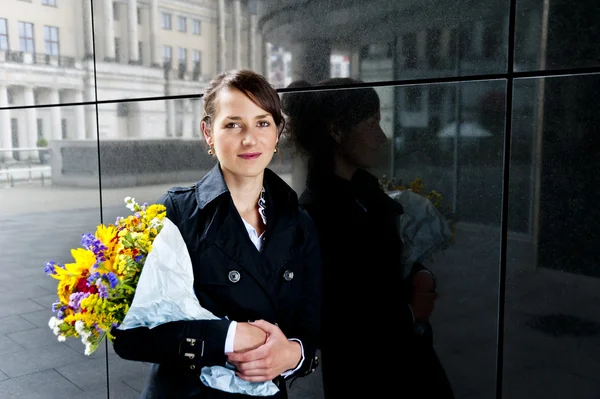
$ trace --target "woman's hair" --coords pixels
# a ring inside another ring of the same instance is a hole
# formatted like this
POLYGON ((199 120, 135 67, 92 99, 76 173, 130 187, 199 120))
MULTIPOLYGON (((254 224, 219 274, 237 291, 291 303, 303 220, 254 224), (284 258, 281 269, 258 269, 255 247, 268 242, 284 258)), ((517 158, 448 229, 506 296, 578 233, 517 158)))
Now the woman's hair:
POLYGON ((357 84, 363 82, 348 78, 334 78, 323 81, 312 87, 307 81, 297 81, 290 84, 288 88, 296 88, 307 87, 307 92, 288 93, 284 94, 282 100, 283 112, 287 115, 286 132, 288 138, 298 151, 308 156, 308 180, 332 171, 334 156, 337 144, 331 134, 331 129, 339 129, 343 133, 348 131, 351 127, 372 116, 380 110, 380 102, 379 97, 373 88, 340 89, 327 89, 326 86, 349 85, 357 84))
POLYGON ((208 85, 205 90, 203 95, 204 107, 204 115, 202 120, 211 126, 218 112, 218 96, 221 91, 227 89, 234 89, 238 90, 244 94, 258 106, 271 114, 278 129, 280 134, 285 126, 285 122, 282 112, 280 99, 276 91, 268 82, 264 77, 250 70, 236 70, 221 73, 214 78, 208 85))

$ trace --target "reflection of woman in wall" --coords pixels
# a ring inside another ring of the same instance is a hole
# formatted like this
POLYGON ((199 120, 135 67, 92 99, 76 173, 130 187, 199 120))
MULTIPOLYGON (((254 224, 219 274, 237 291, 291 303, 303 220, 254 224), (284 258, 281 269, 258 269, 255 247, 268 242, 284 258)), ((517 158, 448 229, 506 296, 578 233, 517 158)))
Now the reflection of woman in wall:
MULTIPOLYGON (((380 126, 380 103, 376 90, 370 89, 332 90, 285 94, 283 98, 284 111, 288 116, 288 132, 298 148, 309 157, 307 187, 300 201, 313 218, 319 231, 323 256, 323 326, 322 347, 323 381, 326 398, 372 397, 453 398, 452 390, 431 343, 416 334, 415 323, 428 322, 436 296, 432 274, 420 265, 415 265, 406 282, 402 270, 402 242, 395 223, 403 208, 381 190, 377 179, 365 170, 374 166, 381 155, 379 151, 386 138, 380 126)), ((358 82, 348 79, 332 79, 318 85, 353 84, 358 82)), ((293 86, 309 86, 308 82, 296 82, 293 86)))
POLYGON ((194 290, 202 306, 223 319, 173 322, 150 329, 115 330, 114 351, 124 359, 154 363, 142 398, 233 398, 243 397, 208 388, 200 382, 199 375, 202 366, 233 364, 243 380, 258 382, 273 380, 281 389, 276 398, 287 398, 284 379, 314 371, 314 356, 320 331, 321 261, 315 227, 307 213, 300 208, 295 192, 274 173, 266 168, 276 150, 283 124, 279 96, 263 77, 248 70, 221 74, 210 83, 204 95, 205 113, 201 126, 211 154, 215 155, 218 162, 212 170, 192 187, 170 189, 159 201, 167 207, 167 217, 177 225, 185 240, 194 268, 194 290))

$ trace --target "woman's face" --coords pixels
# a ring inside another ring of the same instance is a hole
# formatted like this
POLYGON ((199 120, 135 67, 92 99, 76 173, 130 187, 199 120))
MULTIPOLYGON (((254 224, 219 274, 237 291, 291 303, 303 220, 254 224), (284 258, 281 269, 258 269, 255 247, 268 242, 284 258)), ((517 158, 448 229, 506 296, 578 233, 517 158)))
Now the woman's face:
POLYGON ((218 94, 216 101, 218 102, 217 113, 209 130, 203 121, 202 128, 208 145, 214 148, 215 154, 219 161, 223 172, 242 177, 255 177, 261 175, 271 160, 278 141, 278 130, 270 113, 261 108, 240 91, 235 89, 225 89, 218 94))
POLYGON ((376 166, 379 158, 379 154, 382 146, 386 141, 386 137, 380 125, 380 111, 352 126, 343 136, 340 143, 342 153, 349 162, 360 168, 370 168, 376 166))

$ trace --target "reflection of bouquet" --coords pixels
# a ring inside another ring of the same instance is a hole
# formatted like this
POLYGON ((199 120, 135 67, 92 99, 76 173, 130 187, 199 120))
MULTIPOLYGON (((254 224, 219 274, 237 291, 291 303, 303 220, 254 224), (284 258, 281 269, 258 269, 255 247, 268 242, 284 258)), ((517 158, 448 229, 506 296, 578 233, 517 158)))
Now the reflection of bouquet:
POLYGON ((162 222, 165 216, 165 207, 161 205, 139 206, 129 196, 126 200, 128 208, 136 213, 125 218, 118 218, 115 225, 99 225, 94 235, 84 234, 81 241, 83 248, 70 250, 75 262, 61 265, 51 261, 46 264, 45 272, 59 281, 57 289, 58 301, 52 305, 57 316, 51 318, 49 324, 60 342, 69 337, 80 338, 85 346, 85 354, 89 355, 95 351, 104 338, 114 339, 109 330, 122 323, 132 301, 142 268, 156 238, 162 228, 162 222))
MULTIPOLYGON (((61 342, 68 337, 80 337, 86 348, 84 354, 89 355, 96 350, 105 336, 112 340, 116 339, 110 332, 113 327, 123 330, 139 327, 153 328, 164 323, 181 320, 203 320, 218 319, 215 315, 201 307, 193 289, 194 278, 191 260, 185 243, 178 229, 166 216, 164 205, 138 205, 133 198, 128 197, 124 200, 134 215, 117 218, 116 225, 98 226, 96 233, 83 235, 81 248, 71 251, 76 262, 63 265, 52 262, 46 263, 46 273, 59 281, 58 288, 59 301, 52 306, 57 315, 51 318, 49 324, 61 342)), ((220 390, 257 396, 273 395, 278 389, 273 382, 255 383, 247 382, 236 376, 233 370, 220 366, 202 367, 200 378, 205 385, 220 390)))
POLYGON ((434 190, 427 191, 422 179, 415 179, 407 186, 397 185, 392 181, 388 181, 385 177, 379 182, 389 196, 397 201, 403 206, 404 212, 398 220, 398 228, 405 246, 405 270, 408 271, 414 262, 420 262, 427 258, 433 257, 435 253, 446 248, 454 243, 455 231, 455 224, 450 207, 445 204, 442 195, 434 190))

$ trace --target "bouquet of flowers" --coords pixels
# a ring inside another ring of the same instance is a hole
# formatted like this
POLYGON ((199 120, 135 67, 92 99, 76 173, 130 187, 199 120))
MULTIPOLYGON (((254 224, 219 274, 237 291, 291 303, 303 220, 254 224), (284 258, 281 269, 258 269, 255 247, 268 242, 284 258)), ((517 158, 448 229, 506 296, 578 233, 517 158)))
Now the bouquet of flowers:
POLYGON ((441 194, 434 190, 427 190, 422 179, 418 178, 412 181, 408 186, 398 185, 384 177, 379 181, 382 187, 390 197, 397 201, 403 206, 404 212, 398 220, 398 228, 405 246, 405 275, 415 262, 420 262, 427 258, 432 258, 438 251, 446 249, 450 245, 454 244, 455 233, 456 229, 451 209, 445 202, 441 194))
MULTIPOLYGON (((190 257, 183 239, 178 229, 166 216, 166 208, 162 205, 138 205, 133 198, 127 197, 124 201, 133 214, 127 217, 118 217, 115 224, 98 226, 95 234, 84 234, 81 241, 82 247, 70 251, 75 262, 62 265, 52 261, 46 263, 45 273, 58 280, 57 292, 59 300, 51 306, 56 314, 50 319, 49 326, 61 342, 69 337, 80 338, 85 347, 85 354, 89 355, 97 349, 104 338, 115 339, 111 332, 112 328, 125 329, 140 327, 153 328, 164 323, 181 320, 203 320, 218 319, 215 315, 201 307, 193 289, 194 276, 190 257)), ((255 396, 269 396, 279 391, 273 382, 253 383, 240 379, 231 369, 220 366, 202 367, 200 379, 205 385, 228 392, 249 394, 255 396)))
POLYGON ((75 262, 62 265, 52 261, 46 263, 45 273, 58 280, 58 301, 52 305, 55 316, 50 319, 49 325, 60 342, 69 337, 80 338, 85 346, 85 354, 89 355, 97 349, 104 338, 114 339, 110 332, 112 328, 120 325, 128 311, 133 298, 143 265, 152 248, 155 239, 161 230, 165 216, 165 207, 161 205, 139 206, 131 197, 126 198, 127 207, 135 213, 127 218, 119 217, 114 225, 100 225, 94 234, 83 234, 81 241, 82 247, 70 251, 75 262))

